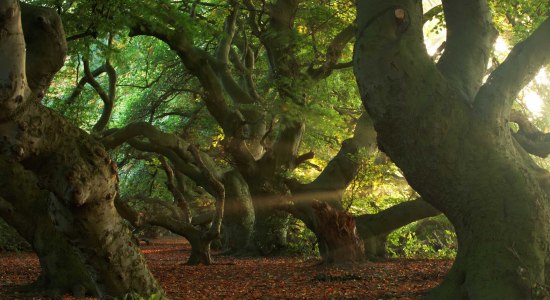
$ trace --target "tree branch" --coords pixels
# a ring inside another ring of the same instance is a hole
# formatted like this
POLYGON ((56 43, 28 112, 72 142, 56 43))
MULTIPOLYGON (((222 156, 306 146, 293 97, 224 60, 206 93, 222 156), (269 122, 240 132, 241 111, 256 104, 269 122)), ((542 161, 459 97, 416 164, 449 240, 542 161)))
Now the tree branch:
POLYGON ((476 104, 490 119, 499 119, 503 120, 507 118, 510 112, 512 105, 521 89, 532 80, 542 66, 547 65, 550 61, 550 28, 550 19, 547 19, 525 40, 514 47, 504 62, 492 72, 478 94, 476 104))
POLYGON ((308 152, 303 154, 299 156, 295 159, 294 165, 297 166, 302 165, 300 164, 304 163, 309 160, 314 158, 315 157, 315 153, 314 151, 310 151, 308 152))
MULTIPOLYGON (((151 124, 144 122, 134 122, 121 129, 115 129, 108 131, 101 141, 107 149, 113 149, 121 145, 131 139, 138 136, 145 136, 151 141, 169 148, 175 149, 179 148, 182 149, 186 149, 189 144, 183 140, 172 134, 166 133, 161 131, 151 124)), ((191 159, 191 156, 187 155, 185 159, 191 159)))
POLYGON ((91 73, 89 61, 88 59, 83 59, 83 61, 84 73, 87 78, 87 82, 91 85, 100 97, 104 103, 106 103, 110 102, 109 96, 101 86, 96 80, 92 73, 91 73))
POLYGON ((252 75, 255 68, 255 55, 253 50, 247 44, 240 47, 240 50, 245 53, 243 54, 244 58, 242 60, 237 53, 233 48, 230 51, 230 59, 233 65, 241 74, 244 80, 246 87, 247 95, 242 103, 258 103, 262 101, 262 97, 258 93, 252 75))
POLYGON ((203 108, 205 106, 203 102, 201 102, 194 110, 190 112, 178 111, 174 111, 170 112, 162 113, 156 116, 157 119, 162 118, 168 116, 179 116, 184 118, 188 118, 191 121, 195 119, 203 108))
POLYGON ((186 223, 191 223, 191 214, 189 208, 182 192, 174 183, 174 171, 165 159, 161 156, 159 156, 159 159, 167 177, 166 183, 165 183, 168 189, 171 193, 173 195, 174 201, 179 208, 182 212, 182 217, 186 223))
MULTIPOLYGON (((198 78, 205 91, 203 98, 210 113, 221 127, 226 130, 227 119, 230 113, 230 110, 225 100, 224 91, 212 64, 219 65, 216 59, 204 51, 194 46, 191 34, 184 29, 171 29, 164 24, 157 24, 150 20, 138 17, 134 17, 135 23, 130 32, 130 36, 144 35, 155 37, 169 45, 172 50, 175 51, 182 62, 191 73, 198 78)), ((161 13, 162 9, 154 10, 159 13, 159 18, 166 18, 166 13, 161 13)))
MULTIPOLYGON (((104 106, 101 117, 100 118, 93 127, 91 131, 98 132, 103 131, 110 121, 113 110, 116 97, 116 91, 117 75, 115 70, 109 61, 106 61, 105 66, 106 70, 109 80, 109 86, 107 98, 108 102, 102 97, 103 102, 104 106)), ((89 73, 89 68, 87 72, 89 73)), ((86 78, 88 75, 86 73, 86 78)), ((90 76, 94 74, 89 74, 90 76)), ((96 79, 91 79, 94 81, 96 79)))
POLYGON ((433 7, 425 13, 424 12, 423 18, 423 22, 424 24, 429 21, 442 12, 443 12, 443 6, 441 5, 437 5, 433 7))
MULTIPOLYGON (((88 82, 88 76, 84 75, 80 80, 69 97, 67 99, 65 102, 66 106, 73 104, 80 95, 84 89, 85 86, 88 82)), ((106 72, 106 65, 104 64, 93 71, 91 74, 94 78, 99 76, 106 72)))
POLYGON ((29 87, 38 98, 42 99, 55 75, 64 64, 67 51, 67 45, 64 36, 64 31, 59 16, 56 11, 52 9, 29 4, 21 3, 21 18, 23 31, 25 35, 26 53, 26 74, 29 87))
POLYGON ((486 0, 443 0, 443 8, 445 15, 447 30, 447 38, 445 50, 440 59, 437 65, 442 74, 450 81, 457 84, 468 102, 472 102, 484 78, 492 46, 498 34, 492 24, 489 7, 486 0))
POLYGON ((21 16, 19 1, 11 0, 2 0, 0 4, 0 66, 2 66, 2 72, 0 72, 0 119, 5 119, 11 117, 28 99, 31 91, 28 86, 25 68, 26 64, 25 49, 25 44, 20 16, 21 16))
POLYGON ((326 54, 325 61, 322 66, 316 69, 312 66, 308 69, 308 73, 311 78, 317 80, 325 78, 329 76, 338 64, 338 60, 340 59, 342 54, 345 47, 355 36, 357 27, 353 24, 345 28, 335 36, 330 44, 327 49, 326 54))
POLYGON ((260 37, 261 33, 260 27, 256 21, 257 15, 257 10, 255 6, 253 5, 251 0, 243 0, 243 2, 245 6, 249 12, 248 22, 252 32, 255 36, 260 37))
POLYGON ((208 181, 213 188, 216 201, 216 208, 215 213, 212 219, 212 224, 209 230, 205 235, 206 240, 212 240, 219 237, 220 232, 224 213, 225 195, 225 189, 223 185, 206 166, 203 161, 197 148, 191 145, 188 150, 191 151, 195 159, 196 164, 198 165, 201 171, 208 181))
POLYGON ((156 153, 165 156, 173 165, 177 171, 183 174, 188 177, 192 180, 198 185, 202 186, 205 190, 212 194, 216 193, 215 192, 206 177, 201 173, 200 169, 189 161, 182 159, 182 156, 172 149, 168 147, 162 146, 157 144, 153 142, 146 142, 135 139, 128 140, 130 146, 140 151, 156 153))
POLYGON ((515 133, 512 134, 516 140, 524 150, 531 154, 542 158, 546 158, 550 153, 550 133, 545 133, 540 130, 533 124, 529 120, 524 114, 516 110, 512 110, 510 117, 510 121, 515 123, 519 125, 519 130, 515 133))
MULTIPOLYGON (((354 137, 343 142, 339 152, 327 165, 315 180, 307 184, 296 184, 293 193, 300 193, 325 191, 331 195, 340 195, 347 188, 358 172, 360 164, 360 160, 356 156, 361 148, 365 148, 372 154, 377 149, 376 144, 376 135, 372 121, 364 112, 359 121, 356 125, 354 137)), ((340 206, 341 199, 338 197, 323 199, 324 202, 330 202, 329 204, 334 207, 340 206)))
POLYGON ((236 24, 239 12, 239 10, 235 4, 232 10, 226 19, 224 27, 224 34, 219 44, 216 55, 220 65, 217 69, 217 72, 220 77, 225 90, 236 103, 244 103, 249 104, 254 103, 254 99, 239 86, 231 74, 229 67, 229 58, 231 50, 231 47, 236 30, 236 24))
POLYGON ((429 217, 435 216, 442 213, 436 209, 427 202, 420 198, 412 201, 406 201, 391 207, 376 214, 367 214, 356 217, 356 223, 359 235, 363 238, 380 235, 387 234, 403 226, 415 221, 429 217))
POLYGON ((300 90, 300 83, 302 76, 301 67, 296 55, 297 47, 297 40, 293 31, 296 14, 300 0, 277 0, 270 6, 269 15, 269 24, 267 32, 261 35, 260 39, 266 50, 270 67, 270 71, 275 79, 279 81, 277 85, 280 96, 289 99, 299 105, 304 105, 304 97, 300 90))
POLYGON ((135 196, 124 199, 117 197, 115 203, 117 210, 122 217, 130 222, 135 227, 140 227, 146 224, 160 226, 187 238, 196 230, 193 226, 182 218, 182 213, 177 206, 172 203, 160 199, 136 196, 135 196), (139 200, 142 208, 138 210, 134 208, 130 205, 130 202, 139 200))

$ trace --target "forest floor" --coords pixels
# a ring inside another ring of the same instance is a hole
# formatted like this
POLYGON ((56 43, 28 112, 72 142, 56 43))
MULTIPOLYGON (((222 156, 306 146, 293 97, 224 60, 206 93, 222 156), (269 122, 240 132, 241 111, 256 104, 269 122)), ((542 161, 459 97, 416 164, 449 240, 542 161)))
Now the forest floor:
MULTIPOLYGON (((256 258, 237 258, 229 256, 214 255, 215 263, 210 266, 186 266, 185 263, 190 253, 190 246, 182 239, 165 239, 152 240, 151 245, 142 246, 150 268, 165 290, 172 299, 320 299, 418 299, 442 280, 452 264, 450 260, 393 259, 379 262, 367 262, 344 266, 328 266, 320 264, 318 260, 308 260, 298 257, 256 258)), ((0 300, 23 299, 49 299, 17 291, 23 286, 32 283, 38 276, 40 269, 36 256, 32 253, 0 252, 0 300)))

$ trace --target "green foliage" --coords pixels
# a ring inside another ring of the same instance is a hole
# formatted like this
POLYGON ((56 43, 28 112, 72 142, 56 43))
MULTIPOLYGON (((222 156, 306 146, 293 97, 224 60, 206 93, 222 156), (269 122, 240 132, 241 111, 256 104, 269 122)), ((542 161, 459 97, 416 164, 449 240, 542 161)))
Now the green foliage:
POLYGON ((550 11, 550 7, 547 0, 515 0, 501 1, 491 0, 490 4, 493 11, 493 21, 499 31, 512 45, 524 39, 547 18, 550 11))
MULTIPOLYGON (((64 69, 59 73, 44 102, 64 115, 83 129, 90 130, 100 116, 103 104, 93 89, 88 84, 75 103, 67 103, 68 96, 83 75, 82 58, 89 58, 93 70, 109 60, 117 70, 118 88, 114 111, 109 127, 122 127, 134 121, 149 122, 164 131, 177 134, 188 141, 210 151, 221 166, 226 167, 231 163, 219 142, 225 137, 204 105, 205 90, 198 80, 183 66, 180 59, 164 42, 152 37, 128 37, 128 33, 137 20, 149 20, 155 26, 184 33, 187 37, 185 42, 214 56, 218 41, 223 35, 223 24, 229 10, 227 1, 209 0, 200 2, 190 1, 143 1, 133 0, 111 1, 72 1, 37 0, 29 2, 46 4, 59 10, 69 37, 84 36, 69 43, 70 56, 64 69)), ((328 47, 339 31, 355 22, 354 0, 308 0, 300 3, 290 34, 283 36, 267 31, 262 32, 259 38, 253 34, 249 23, 250 11, 242 9, 233 49, 239 55, 244 55, 240 45, 246 41, 257 55, 252 77, 258 93, 264 101, 252 107, 236 103, 226 96, 230 109, 255 109, 269 124, 273 119, 273 137, 280 130, 283 119, 298 119, 304 121, 307 129, 303 139, 300 152, 314 150, 316 157, 294 171, 282 170, 283 175, 290 175, 306 182, 315 178, 339 149, 343 140, 351 137, 356 121, 362 110, 352 69, 334 71, 329 77, 315 83, 304 75, 310 67, 317 68, 323 65, 328 47), (275 76, 274 67, 265 48, 259 39, 281 38, 290 48, 281 60, 297 60, 289 76, 275 76), (303 99, 303 103, 296 103, 280 92, 289 86, 288 92, 303 99)), ((398 169, 382 156, 370 157, 361 155, 355 158, 364 161, 359 173, 345 195, 344 204, 353 214, 376 213, 415 195, 398 169)), ((164 184, 166 177, 155 158, 144 159, 127 147, 122 147, 111 154, 120 162, 121 195, 144 195, 170 200, 171 196, 164 184)), ((533 29, 548 11, 543 1, 514 0, 501 2, 492 1, 497 27, 512 44, 533 29)), ((395 255, 443 255, 436 244, 451 245, 420 234, 413 225, 401 229, 390 236, 390 250, 395 255), (406 244, 400 251, 398 243, 406 244)), ((292 225, 289 235, 290 248, 302 253, 315 254, 314 235, 299 222, 292 225)), ((428 39, 436 39, 443 35, 444 24, 443 15, 439 12, 434 17, 428 39)), ((250 0, 258 8, 256 20, 262 31, 269 23, 264 1, 250 0)), ((339 62, 348 62, 352 59, 353 43, 347 43, 339 62)), ((193 207, 198 210, 210 205, 211 201, 198 197, 193 207)), ((244 76, 231 63, 229 68, 238 83, 242 83, 244 76)), ((107 77, 103 75, 96 79, 107 90, 107 77)), ((438 238, 446 241, 452 234, 443 231, 438 238)), ((438 40, 433 43, 436 49, 442 42, 438 40)))
POLYGON ((388 235, 387 244, 387 250, 391 257, 422 258, 440 258, 451 259, 456 256, 457 248, 456 234, 449 221, 444 216, 439 216, 412 223, 397 230, 388 235))
POLYGON ((361 159, 361 164, 358 173, 346 191, 344 198, 344 205, 349 208, 350 212, 357 215, 366 213, 373 214, 392 206, 405 200, 415 196, 414 191, 409 187, 399 169, 382 154, 378 154, 371 157, 366 157, 365 153, 360 153, 356 159, 361 159))
POLYGON ((286 250, 286 254, 293 255, 298 255, 303 257, 304 259, 317 258, 319 257, 319 251, 318 246, 315 235, 312 231, 307 228, 303 222, 297 219, 292 218, 289 226, 288 233, 288 246, 286 250))
POLYGON ((28 250, 32 247, 17 233, 15 229, 7 224, 4 220, 0 218, 0 250, 11 251, 15 251, 28 250))

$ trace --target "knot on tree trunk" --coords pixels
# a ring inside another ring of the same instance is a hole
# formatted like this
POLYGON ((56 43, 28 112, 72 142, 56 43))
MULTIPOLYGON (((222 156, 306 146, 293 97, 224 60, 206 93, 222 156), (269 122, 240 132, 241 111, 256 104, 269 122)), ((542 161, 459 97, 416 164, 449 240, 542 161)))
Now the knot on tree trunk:
POLYGON ((319 246, 322 256, 326 263, 338 263, 360 261, 364 259, 364 246, 357 233, 355 219, 352 215, 345 211, 335 209, 326 203, 319 201, 314 201, 312 205, 317 219, 316 234, 319 241, 319 246))

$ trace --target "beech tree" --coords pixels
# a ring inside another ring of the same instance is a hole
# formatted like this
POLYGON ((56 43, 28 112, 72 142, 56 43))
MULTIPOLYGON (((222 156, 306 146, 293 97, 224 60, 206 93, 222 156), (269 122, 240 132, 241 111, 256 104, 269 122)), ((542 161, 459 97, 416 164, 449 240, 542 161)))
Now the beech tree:
POLYGON ((542 146, 544 134, 530 135, 528 120, 516 121, 520 131, 514 131, 509 123, 513 121, 512 106, 518 93, 550 59, 550 20, 546 20, 524 40, 516 45, 506 59, 485 79, 489 57, 498 32, 494 29, 488 4, 486 0, 442 0, 447 32, 446 47, 436 64, 428 54, 424 42, 421 1, 394 1, 366 0, 357 2, 357 20, 358 32, 354 58, 354 69, 363 102, 373 120, 378 136, 378 145, 403 171, 409 183, 428 202, 447 216, 456 229, 459 245, 455 263, 443 283, 426 296, 430 299, 543 299, 549 296, 550 273, 549 182, 548 172, 536 165, 529 153, 539 155, 532 146, 542 146))
MULTIPOLYGON (((149 36, 165 43, 173 52, 181 65, 179 70, 195 80, 198 86, 188 90, 200 97, 210 116, 224 133, 218 150, 229 157, 230 168, 218 168, 213 164, 207 164, 215 178, 226 185, 226 203, 234 207, 226 210, 226 243, 236 251, 254 249, 266 255, 285 247, 288 217, 288 212, 303 221, 317 236, 322 254, 327 261, 358 260, 363 259, 361 242, 356 232, 356 221, 345 210, 341 202, 344 191, 356 174, 359 164, 354 157, 365 147, 372 153, 376 150, 374 132, 366 114, 362 118, 362 123, 354 128, 354 137, 343 141, 338 153, 316 179, 308 183, 294 180, 288 175, 316 155, 314 151, 302 150, 307 127, 315 123, 300 114, 310 110, 313 105, 324 106, 314 91, 317 85, 338 70, 351 67, 350 61, 341 61, 344 54, 349 52, 355 29, 352 19, 342 23, 337 17, 339 27, 321 36, 308 22, 319 21, 308 15, 317 4, 307 2, 282 0, 266 6, 264 1, 230 1, 226 4, 176 4, 165 2, 143 4, 139 12, 127 8, 133 5, 122 6, 107 3, 77 6, 93 17, 88 27, 80 25, 70 39, 85 37, 95 39, 101 34, 111 46, 114 33, 102 23, 113 22, 121 27, 116 30, 130 29, 130 36, 149 36), (299 32, 304 24, 312 28, 314 56, 302 56, 306 34, 299 32), (211 37, 208 32, 196 36, 192 30, 196 24, 208 26, 222 25, 211 37), (200 13, 211 8, 223 11, 223 22, 200 13), (326 50, 317 50, 322 45, 326 50)), ((174 134, 162 132, 143 123, 127 124, 123 127, 107 129, 115 98, 116 74, 109 58, 100 66, 94 69, 88 54, 84 53, 83 66, 84 75, 67 100, 70 104, 80 95, 86 83, 90 84, 104 103, 103 114, 92 128, 109 150, 125 143, 141 151, 154 152, 167 158, 175 172, 190 179, 210 192, 214 191, 201 174, 187 149, 188 142, 174 134), (108 76, 108 93, 101 87, 96 78, 105 72, 108 76)), ((168 97, 166 92, 156 101, 146 115, 155 115, 158 104, 168 97)), ((376 231, 362 230, 363 236, 383 234, 376 231)), ((333 13, 331 8, 322 7, 321 13, 333 13)), ((179 201, 168 204, 176 212, 179 201)), ((207 154, 203 152, 204 160, 213 160, 207 154)), ((68 8, 60 7, 61 12, 75 10, 68 8)), ((351 2, 344 2, 344 7, 351 8, 351 2)))
POLYGON ((37 56, 29 59, 31 70, 26 69, 25 43, 21 20, 21 8, 18 0, 1 0, 0 5, 0 119, 2 180, 0 186, 0 208, 3 217, 27 238, 39 255, 47 284, 54 289, 83 293, 90 287, 90 277, 95 292, 100 298, 119 297, 132 292, 145 296, 157 293, 162 294, 162 290, 145 265, 145 261, 138 248, 131 243, 129 231, 115 209, 113 201, 117 194, 118 181, 116 168, 101 144, 88 134, 74 126, 57 113, 43 106, 40 99, 52 78, 62 65, 66 51, 65 37, 59 18, 54 12, 31 8, 26 35, 34 39, 40 39, 39 32, 33 31, 33 24, 46 35, 46 43, 38 45, 29 43, 37 56), (76 259, 69 245, 75 249, 87 268, 88 273, 83 271, 83 265, 76 259), (68 278, 58 273, 64 271, 63 263, 66 252, 68 278), (50 241, 60 241, 56 245, 50 241))

